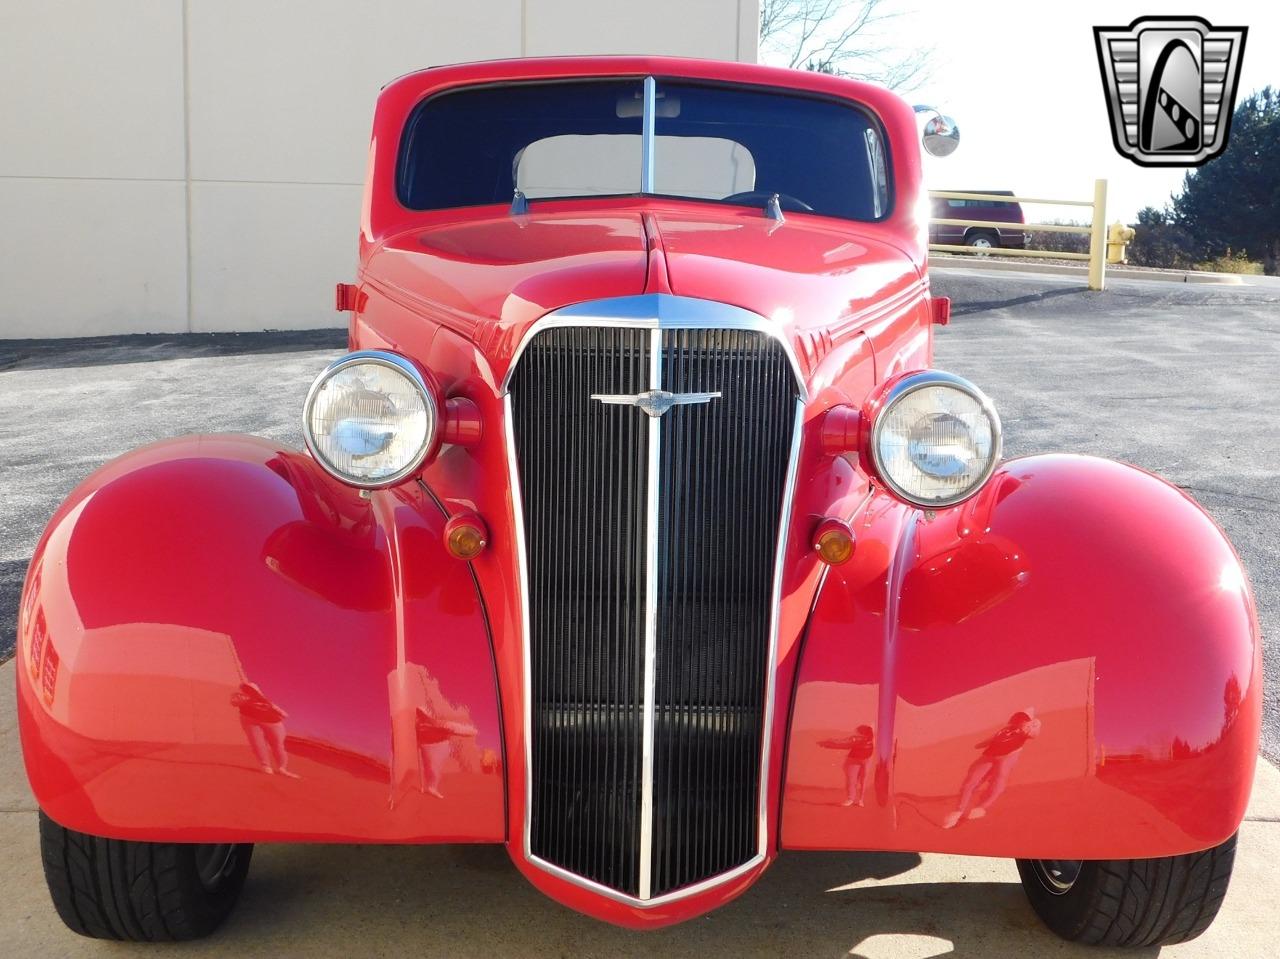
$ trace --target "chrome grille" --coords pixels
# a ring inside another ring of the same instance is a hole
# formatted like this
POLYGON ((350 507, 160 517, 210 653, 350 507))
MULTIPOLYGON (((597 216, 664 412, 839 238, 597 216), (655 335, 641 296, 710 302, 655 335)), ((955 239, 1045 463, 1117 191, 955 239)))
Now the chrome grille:
POLYGON ((536 858, 629 896, 648 899, 700 882, 747 863, 760 851, 759 796, 778 531, 793 437, 797 390, 786 353, 775 340, 755 330, 577 326, 545 329, 530 340, 510 381, 511 425, 521 493, 527 586, 530 773, 529 850, 536 858), (655 421, 638 407, 592 401, 592 394, 638 394, 657 387, 675 393, 721 393, 709 402, 673 407, 655 421), (653 646, 652 673, 645 673, 646 644, 653 646), (655 466, 656 496, 650 496, 649 476, 655 466))

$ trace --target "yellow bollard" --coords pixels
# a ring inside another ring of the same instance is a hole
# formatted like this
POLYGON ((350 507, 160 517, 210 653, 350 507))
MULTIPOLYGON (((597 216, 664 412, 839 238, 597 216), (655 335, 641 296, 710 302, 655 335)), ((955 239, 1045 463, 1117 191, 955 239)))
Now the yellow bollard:
POLYGON ((1116 221, 1108 229, 1106 263, 1115 264, 1127 262, 1126 244, 1133 241, 1136 234, 1134 229, 1116 221))
POLYGON ((1104 289, 1106 232, 1105 211, 1107 181, 1099 178, 1095 183, 1094 198, 1092 212, 1088 286, 1090 290, 1100 291, 1104 289))

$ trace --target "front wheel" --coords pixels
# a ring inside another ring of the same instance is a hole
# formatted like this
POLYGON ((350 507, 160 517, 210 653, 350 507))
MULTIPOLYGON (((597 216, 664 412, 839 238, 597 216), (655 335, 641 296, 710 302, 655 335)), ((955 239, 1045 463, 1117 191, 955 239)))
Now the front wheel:
POLYGON ((41 813, 39 819, 42 859, 48 888, 59 916, 70 929, 87 937, 131 941, 191 940, 208 935, 226 918, 236 903, 247 876, 253 845, 157 843, 105 839, 65 829, 41 813))
POLYGON ((1016 860, 1023 887, 1034 910, 1051 930, 1066 939, 1094 945, 1123 946, 1158 946, 1191 940, 1204 932, 1218 913, 1228 886, 1236 847, 1235 835, 1219 846, 1196 853, 1153 859, 1089 861, 1067 860, 1016 860))

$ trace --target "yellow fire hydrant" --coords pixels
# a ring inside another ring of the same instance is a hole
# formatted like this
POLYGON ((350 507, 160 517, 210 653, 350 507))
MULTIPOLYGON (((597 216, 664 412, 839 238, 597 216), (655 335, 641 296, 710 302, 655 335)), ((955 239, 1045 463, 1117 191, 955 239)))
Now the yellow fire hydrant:
POLYGON ((1107 249, 1107 263, 1114 264, 1127 262, 1126 255, 1126 244, 1132 241, 1135 236, 1135 230, 1119 222, 1115 222, 1108 228, 1107 249))

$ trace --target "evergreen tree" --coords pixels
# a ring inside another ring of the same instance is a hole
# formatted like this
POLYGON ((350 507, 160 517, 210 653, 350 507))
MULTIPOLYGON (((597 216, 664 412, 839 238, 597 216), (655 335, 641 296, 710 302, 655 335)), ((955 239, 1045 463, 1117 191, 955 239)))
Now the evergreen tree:
POLYGON ((1269 86, 1245 99, 1234 112, 1227 149, 1223 154, 1185 175, 1182 193, 1173 199, 1172 219, 1191 236, 1205 258, 1221 256, 1229 250, 1263 262, 1267 274, 1280 273, 1280 91, 1269 86))

